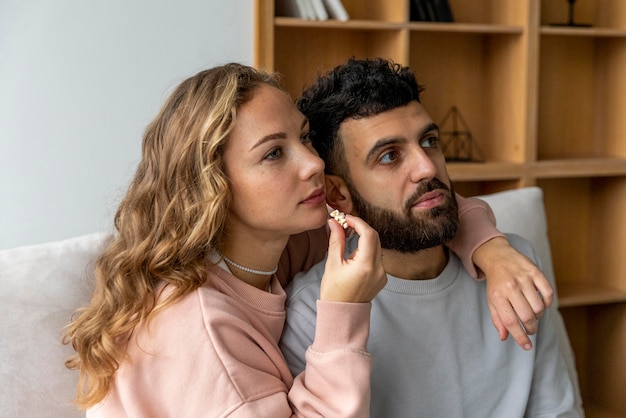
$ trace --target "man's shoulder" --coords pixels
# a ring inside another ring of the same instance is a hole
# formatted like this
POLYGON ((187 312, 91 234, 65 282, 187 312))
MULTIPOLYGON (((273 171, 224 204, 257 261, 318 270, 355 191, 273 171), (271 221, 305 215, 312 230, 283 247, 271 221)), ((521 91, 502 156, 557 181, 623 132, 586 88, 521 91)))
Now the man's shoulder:
POLYGON ((287 297, 287 308, 292 307, 299 301, 306 303, 313 303, 319 298, 321 281, 325 268, 326 258, 314 265, 307 271, 296 274, 293 279, 288 285, 285 290, 287 297))
MULTIPOLYGON (((323 260, 314 265, 307 271, 296 274, 293 279, 288 285, 285 290, 287 295, 287 306, 293 305, 297 301, 312 301, 313 303, 319 298, 321 281, 324 274, 327 254, 323 260)), ((357 246, 358 242, 358 236, 352 235, 346 239, 345 252, 347 254, 351 253, 357 246)))

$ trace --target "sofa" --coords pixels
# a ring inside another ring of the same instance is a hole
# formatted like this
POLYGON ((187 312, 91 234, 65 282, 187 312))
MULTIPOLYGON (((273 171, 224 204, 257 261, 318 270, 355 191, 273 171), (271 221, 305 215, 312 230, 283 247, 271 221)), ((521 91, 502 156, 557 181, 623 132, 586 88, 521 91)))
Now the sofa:
MULTIPOLYGON (((77 372, 66 369, 63 362, 73 353, 72 347, 61 345, 62 329, 68 322, 74 309, 88 302, 93 285, 93 261, 110 235, 106 233, 94 233, 61 241, 22 247, 0 251, 0 388, 0 416, 7 418, 62 418, 84 417, 84 412, 77 410, 71 403, 77 383, 77 372)), ((524 237, 532 243, 541 261, 544 273, 554 283, 550 248, 548 240, 542 190, 535 186, 480 196, 492 206, 500 231, 515 233, 524 237)), ((573 364, 569 358, 572 372, 573 364)))

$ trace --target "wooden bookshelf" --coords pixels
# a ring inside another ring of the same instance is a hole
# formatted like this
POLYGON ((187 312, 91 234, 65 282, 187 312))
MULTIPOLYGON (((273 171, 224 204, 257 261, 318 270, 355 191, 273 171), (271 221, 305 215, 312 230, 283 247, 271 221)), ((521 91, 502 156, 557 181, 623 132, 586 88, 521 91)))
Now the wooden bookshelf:
POLYGON ((342 0, 350 16, 349 22, 305 20, 275 16, 273 0, 256 0, 256 65, 283 73, 286 87, 295 98, 318 75, 354 56, 360 58, 382 56, 410 66, 426 89, 422 101, 435 121, 440 121, 453 104, 459 109, 485 156, 485 163, 449 163, 449 172, 458 190, 468 196, 528 186, 540 186, 544 192, 550 239, 561 309, 574 349, 586 414, 591 418, 613 418, 626 416, 626 295, 626 0, 578 0, 575 5, 575 21, 591 27, 552 26, 568 20, 568 1, 562 0, 449 0, 455 19, 455 23, 410 22, 410 0, 342 0))

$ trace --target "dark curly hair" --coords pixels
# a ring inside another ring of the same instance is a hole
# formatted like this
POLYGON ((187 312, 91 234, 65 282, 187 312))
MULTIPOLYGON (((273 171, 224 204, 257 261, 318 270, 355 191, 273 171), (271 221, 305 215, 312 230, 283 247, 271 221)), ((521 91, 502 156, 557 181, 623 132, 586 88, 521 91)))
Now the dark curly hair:
POLYGON ((349 173, 345 161, 342 141, 338 140, 338 133, 341 123, 349 118, 360 118, 375 115, 405 105, 414 100, 420 102, 420 94, 424 88, 418 84, 414 74, 408 67, 380 58, 359 60, 351 57, 347 63, 336 67, 325 75, 319 77, 315 83, 305 90, 297 102, 298 109, 309 119, 312 144, 325 162, 326 173, 339 175, 349 178, 349 173))

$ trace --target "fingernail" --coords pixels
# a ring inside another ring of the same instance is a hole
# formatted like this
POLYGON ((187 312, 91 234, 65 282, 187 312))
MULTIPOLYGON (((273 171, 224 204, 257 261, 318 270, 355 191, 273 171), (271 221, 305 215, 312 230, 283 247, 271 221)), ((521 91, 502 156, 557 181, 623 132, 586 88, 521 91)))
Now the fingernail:
POLYGON ((531 350, 532 347, 531 344, 526 344, 524 347, 525 350, 527 351, 531 350))

